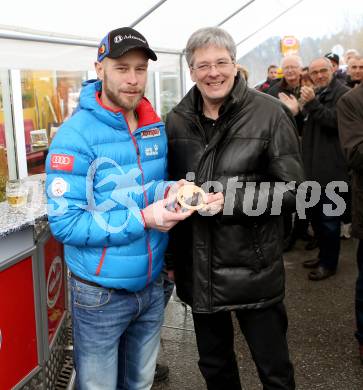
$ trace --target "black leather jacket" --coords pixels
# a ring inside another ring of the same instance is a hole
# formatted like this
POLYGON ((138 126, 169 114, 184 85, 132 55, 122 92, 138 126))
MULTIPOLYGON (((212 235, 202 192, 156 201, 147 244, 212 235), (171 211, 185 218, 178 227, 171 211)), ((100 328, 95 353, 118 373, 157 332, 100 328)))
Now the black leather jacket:
MULTIPOLYGON (((247 216, 242 204, 247 199, 246 182, 277 182, 302 181, 303 176, 298 137, 295 129, 282 104, 276 99, 247 87, 244 81, 237 76, 234 87, 221 109, 215 125, 215 134, 207 146, 199 118, 198 109, 201 99, 199 90, 194 86, 178 105, 168 114, 166 126, 169 142, 169 177, 174 180, 185 178, 187 172, 195 172, 195 182, 200 185, 209 180, 215 180, 221 183, 226 194, 227 180, 235 176, 244 186, 236 190, 232 215, 202 216, 196 213, 175 227, 170 234, 170 248, 172 263, 168 266, 174 268, 177 291, 180 298, 192 306, 194 312, 204 313, 235 309, 266 307, 282 300, 284 295, 284 269, 282 259, 282 216, 270 216, 272 191, 259 191, 261 201, 267 201, 267 211, 258 217, 247 216)), ((283 208, 289 211, 295 209, 295 193, 287 190, 282 200, 283 208)), ((220 191, 216 183, 213 190, 220 191)))

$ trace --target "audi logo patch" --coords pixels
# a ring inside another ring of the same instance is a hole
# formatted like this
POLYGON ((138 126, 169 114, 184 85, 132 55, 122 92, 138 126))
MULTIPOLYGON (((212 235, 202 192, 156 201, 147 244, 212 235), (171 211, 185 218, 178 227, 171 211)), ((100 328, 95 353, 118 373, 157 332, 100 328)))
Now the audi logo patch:
POLYGON ((52 154, 51 156, 50 165, 51 169, 56 170, 68 171, 72 171, 73 170, 74 160, 74 156, 67 155, 61 154, 52 154))

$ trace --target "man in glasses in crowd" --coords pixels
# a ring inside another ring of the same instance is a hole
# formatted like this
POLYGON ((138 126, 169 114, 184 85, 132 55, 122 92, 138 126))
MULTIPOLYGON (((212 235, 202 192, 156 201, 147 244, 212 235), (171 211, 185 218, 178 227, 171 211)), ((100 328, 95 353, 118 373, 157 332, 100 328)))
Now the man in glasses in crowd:
POLYGON ((324 210, 323 205, 332 204, 332 200, 327 196, 326 191, 328 184, 333 181, 348 182, 348 168, 339 141, 336 105, 340 97, 349 90, 333 76, 333 68, 329 59, 322 57, 312 61, 309 66, 309 73, 315 87, 305 86, 301 88, 301 98, 304 102, 303 111, 306 119, 303 131, 302 143, 303 157, 306 179, 318 182, 321 187, 321 195, 318 204, 312 208, 312 221, 314 232, 318 238, 319 250, 318 257, 304 262, 303 267, 314 269, 307 275, 311 281, 319 281, 330 277, 336 273, 340 249, 340 236, 341 216, 328 215, 324 210))
MULTIPOLYGON (((208 195, 209 204, 200 212, 175 227, 170 234, 170 261, 167 265, 170 277, 174 276, 179 297, 192 308, 199 358, 199 367, 206 381, 208 390, 242 390, 233 344, 233 328, 231 312, 235 312, 241 329, 251 350, 264 390, 291 390, 295 388, 293 367, 290 361, 286 337, 287 317, 283 302, 284 292, 284 268, 282 258, 283 227, 281 215, 271 216, 272 191, 262 191, 261 182, 276 182, 302 181, 303 175, 297 133, 281 102, 248 87, 236 69, 236 46, 231 36, 223 29, 212 27, 198 30, 189 38, 186 49, 186 59, 195 85, 175 108, 168 114, 166 124, 169 148, 169 172, 171 179, 187 178, 214 195, 208 195), (258 216, 246 210, 254 197, 267 206, 258 216), (257 187, 251 198, 249 189, 252 185, 257 187)), ((287 189, 282 200, 282 209, 287 212, 295 210, 295 192, 287 189)))

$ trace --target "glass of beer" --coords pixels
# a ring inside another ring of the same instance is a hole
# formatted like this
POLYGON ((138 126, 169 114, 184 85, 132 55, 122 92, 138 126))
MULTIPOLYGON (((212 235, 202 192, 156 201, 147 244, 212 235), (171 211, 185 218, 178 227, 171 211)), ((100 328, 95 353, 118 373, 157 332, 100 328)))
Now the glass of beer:
POLYGON ((9 180, 6 184, 6 198, 9 205, 10 206, 14 208, 20 208, 26 205, 27 201, 28 190, 24 184, 21 180, 9 180))

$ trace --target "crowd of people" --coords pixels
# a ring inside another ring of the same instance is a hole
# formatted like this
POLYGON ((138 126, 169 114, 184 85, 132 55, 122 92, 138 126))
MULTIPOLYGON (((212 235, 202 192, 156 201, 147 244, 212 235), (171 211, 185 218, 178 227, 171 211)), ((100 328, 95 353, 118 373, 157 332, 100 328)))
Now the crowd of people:
MULTIPOLYGON (((363 231, 362 200, 363 178, 362 174, 363 132, 363 58, 355 48, 345 51, 342 63, 338 54, 330 52, 323 57, 312 60, 308 66, 304 67, 302 58, 297 55, 288 55, 281 60, 282 78, 278 78, 276 73, 270 71, 279 67, 270 64, 266 81, 256 87, 260 91, 276 97, 286 105, 294 116, 295 122, 301 141, 305 180, 318 182, 323 190, 319 202, 312 208, 308 219, 303 221, 296 217, 293 229, 290 216, 285 216, 285 233, 290 239, 285 249, 290 249, 297 237, 306 238, 309 219, 313 230, 314 240, 319 249, 318 257, 304 262, 303 267, 313 269, 308 275, 310 280, 319 281, 334 275, 337 271, 340 248, 339 237, 350 238, 351 234, 359 240, 357 254, 358 276, 356 284, 355 301, 357 330, 356 335, 359 345, 360 358, 363 364, 363 231), (333 182, 347 183, 340 194, 345 202, 345 213, 328 217, 323 211, 323 206, 332 202, 326 196, 327 185, 333 182)), ((307 249, 315 248, 311 242, 307 249)))
MULTIPOLYGON (((179 298, 191 307, 199 356, 199 367, 209 390, 242 390, 234 348, 234 330, 231 312, 235 313, 239 328, 249 345, 263 388, 267 390, 295 390, 294 370, 287 343, 287 315, 283 300, 285 293, 283 254, 287 233, 308 226, 296 213, 298 206, 298 186, 306 180, 320 184, 321 194, 309 216, 319 247, 319 257, 303 264, 310 269, 309 280, 320 281, 335 274, 339 257, 341 216, 325 212, 326 206, 335 204, 328 191, 331 182, 348 183, 352 174, 353 212, 353 234, 363 240, 361 212, 354 213, 361 199, 362 133, 362 83, 349 92, 359 78, 362 59, 356 54, 349 60, 346 76, 333 69, 334 54, 312 60, 303 76, 303 64, 299 56, 286 56, 281 63, 283 78, 275 81, 277 67, 269 66, 267 80, 259 88, 263 93, 247 86, 248 71, 237 66, 236 45, 229 33, 218 27, 202 28, 193 33, 186 44, 185 54, 194 86, 170 112, 164 125, 145 96, 149 60, 158 60, 145 37, 132 28, 124 27, 109 32, 99 45, 96 64, 97 80, 89 81, 81 91, 79 109, 60 129, 52 142, 47 160, 47 189, 50 227, 54 236, 64 244, 66 261, 70 272, 71 306, 77 390, 146 390, 151 388, 154 380, 164 310, 174 283, 179 298), (180 202, 180 192, 193 185, 202 195, 201 199, 192 197, 188 208, 180 202)), ((362 272, 357 284, 357 339, 363 345, 362 272)), ((359 268, 363 269, 363 245, 361 240, 358 251, 359 268)), ((341 194, 346 188, 338 185, 341 194)))

